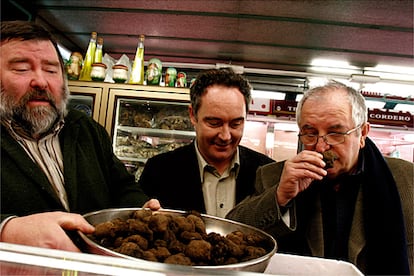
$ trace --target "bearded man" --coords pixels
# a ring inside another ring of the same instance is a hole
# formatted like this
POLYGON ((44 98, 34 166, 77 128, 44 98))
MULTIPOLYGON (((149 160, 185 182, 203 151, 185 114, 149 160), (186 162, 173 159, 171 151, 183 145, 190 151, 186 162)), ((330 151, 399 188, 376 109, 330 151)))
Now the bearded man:
POLYGON ((64 64, 58 50, 57 43, 48 31, 36 24, 29 22, 11 21, 1 23, 0 65, 1 79, 0 107, 1 127, 1 210, 0 241, 5 242, 74 251, 80 251, 67 234, 67 231, 78 230, 91 234, 95 229, 80 214, 106 208, 133 207, 144 206, 155 210, 161 207, 157 200, 150 200, 138 187, 133 176, 129 174, 123 164, 113 154, 110 138, 103 127, 81 112, 66 110, 69 92, 65 75, 64 64))

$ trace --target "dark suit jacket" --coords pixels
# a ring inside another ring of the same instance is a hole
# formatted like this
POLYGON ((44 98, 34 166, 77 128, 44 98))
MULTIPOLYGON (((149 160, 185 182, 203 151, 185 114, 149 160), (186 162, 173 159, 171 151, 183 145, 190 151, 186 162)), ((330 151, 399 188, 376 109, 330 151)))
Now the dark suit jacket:
MULTIPOLYGON (((323 249, 324 250, 321 208, 319 201, 310 202, 297 200, 291 209, 291 228, 287 227, 281 220, 281 214, 275 197, 276 189, 279 183, 284 164, 284 161, 267 165, 262 167, 257 171, 256 192, 250 197, 230 211, 226 218, 238 221, 260 228, 273 235, 278 240, 278 250, 301 255, 310 255, 320 257, 324 257, 323 249), (305 216, 299 216, 295 210, 300 210, 313 211, 305 216), (309 224, 300 226, 304 220, 309 221, 309 224)), ((400 195, 406 229, 409 263, 411 267, 411 274, 413 274, 414 263, 413 220, 414 217, 413 196, 414 163, 400 159, 385 157, 394 178, 400 195)), ((364 268, 366 262, 365 255, 366 238, 364 230, 362 200, 361 191, 357 199, 353 221, 353 227, 350 234, 349 253, 349 260, 360 269, 364 268)), ((383 223, 388 223, 385 219, 383 223)))
MULTIPOLYGON (((201 182, 197 157, 194 142, 190 144, 177 149, 173 151, 161 154, 149 159, 146 164, 139 180, 139 184, 144 191, 149 197, 159 199, 162 206, 166 208, 184 210, 195 210, 204 213, 206 212, 204 202, 201 182)), ((240 161, 240 168, 238 176, 236 180, 236 204, 255 191, 254 187, 256 171, 259 166, 275 161, 263 154, 239 145, 240 161)))
MULTIPOLYGON (((113 207, 141 207, 148 198, 139 189, 133 176, 127 172, 124 165, 113 154, 111 141, 105 129, 80 111, 71 111, 65 119, 65 124, 59 136, 63 157, 65 186, 71 211, 78 213, 84 213, 96 210, 113 207)), ((25 151, 10 135, 2 125, 1 130, 1 219, 11 215, 21 216, 36 213, 50 211, 65 211, 47 178, 39 166, 32 161, 25 151)))

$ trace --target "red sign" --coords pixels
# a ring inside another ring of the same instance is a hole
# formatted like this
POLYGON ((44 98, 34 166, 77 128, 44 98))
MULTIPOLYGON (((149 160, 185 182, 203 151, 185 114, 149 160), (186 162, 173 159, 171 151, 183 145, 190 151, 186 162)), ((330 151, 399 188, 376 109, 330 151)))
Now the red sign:
POLYGON ((411 128, 414 128, 414 115, 409 112, 397 111, 387 110, 373 109, 369 109, 368 112, 368 121, 373 124, 377 124, 395 126, 399 126, 411 128))
POLYGON ((282 100, 273 100, 273 104, 272 113, 273 114, 277 116, 286 117, 295 117, 296 112, 297 102, 296 101, 282 100))

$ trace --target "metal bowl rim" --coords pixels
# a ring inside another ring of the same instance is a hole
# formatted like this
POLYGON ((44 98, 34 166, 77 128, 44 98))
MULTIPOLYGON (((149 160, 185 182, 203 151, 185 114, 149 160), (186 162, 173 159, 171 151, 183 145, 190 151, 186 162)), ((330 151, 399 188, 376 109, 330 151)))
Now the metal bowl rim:
MULTIPOLYGON (((275 239, 270 235, 264 231, 255 227, 235 221, 230 220, 210 215, 205 214, 201 214, 202 217, 204 217, 244 227, 260 233, 270 239, 274 245, 271 251, 264 255, 258 258, 243 262, 239 262, 235 264, 222 265, 198 266, 191 266, 192 268, 213 269, 227 269, 248 267, 262 262, 269 261, 271 257, 276 253, 277 249, 277 243, 275 239)), ((116 256, 136 261, 141 261, 147 263, 162 263, 160 262, 155 262, 133 257, 113 251, 102 246, 89 239, 85 234, 78 230, 78 233, 82 238, 89 246, 93 246, 103 251, 116 256)), ((105 213, 134 211, 146 209, 151 210, 147 208, 108 208, 97 211, 89 212, 82 216, 87 220, 88 217, 99 214, 105 213)), ((155 213, 163 213, 161 212, 170 213, 186 214, 189 212, 186 211, 170 209, 161 209, 152 212, 155 213)))

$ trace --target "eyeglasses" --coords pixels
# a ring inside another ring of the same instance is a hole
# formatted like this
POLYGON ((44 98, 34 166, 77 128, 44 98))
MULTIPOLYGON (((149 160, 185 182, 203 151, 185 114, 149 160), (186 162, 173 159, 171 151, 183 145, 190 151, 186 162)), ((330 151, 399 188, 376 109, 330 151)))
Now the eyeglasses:
POLYGON ((320 136, 313 134, 300 134, 298 135, 299 139, 304 145, 309 146, 313 146, 317 144, 320 137, 321 138, 322 138, 326 144, 331 145, 337 145, 343 143, 345 140, 345 136, 350 134, 355 131, 362 126, 360 125, 346 132, 336 132, 325 134, 327 135, 320 136))

